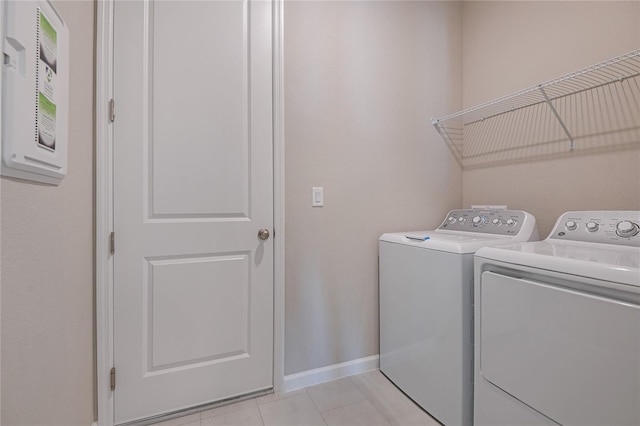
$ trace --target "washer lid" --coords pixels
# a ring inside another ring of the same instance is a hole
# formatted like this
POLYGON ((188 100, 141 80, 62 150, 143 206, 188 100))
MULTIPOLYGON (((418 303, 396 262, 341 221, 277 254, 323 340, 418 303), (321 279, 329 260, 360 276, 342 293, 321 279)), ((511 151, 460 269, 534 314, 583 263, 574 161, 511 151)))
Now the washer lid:
POLYGON ((465 254, 474 253, 482 247, 510 244, 514 243, 514 238, 508 236, 490 235, 486 235, 466 233, 451 233, 438 230, 431 230, 429 231, 417 231, 397 233, 390 233, 384 234, 380 237, 380 241, 406 245, 424 249, 442 251, 459 254, 465 254))
POLYGON ((476 254, 477 257, 541 269, 640 287, 640 247, 631 247, 592 243, 578 242, 559 242, 548 239, 544 241, 522 243, 498 247, 488 247, 480 249, 476 254))

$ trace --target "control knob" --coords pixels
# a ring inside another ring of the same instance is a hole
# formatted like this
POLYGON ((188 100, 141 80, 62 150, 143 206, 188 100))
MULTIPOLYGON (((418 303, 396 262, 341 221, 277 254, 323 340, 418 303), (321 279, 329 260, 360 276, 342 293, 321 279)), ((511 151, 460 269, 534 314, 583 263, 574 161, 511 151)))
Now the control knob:
POLYGON ((461 224, 464 224, 466 222, 466 218, 462 217, 458 218, 458 222, 461 224))
POLYGON ((474 218, 473 216, 472 222, 474 226, 478 226, 485 222, 485 218, 484 218, 480 216, 475 216, 474 218))
POLYGON ((577 224, 575 221, 571 220, 569 222, 568 220, 565 224, 566 229, 571 231, 576 230, 578 225, 577 224))
POLYGON ((638 225, 632 222, 626 220, 619 222, 616 226, 616 234, 622 237, 632 237, 638 234, 640 230, 638 225))
POLYGON ((452 216, 449 216, 451 217, 447 217, 449 218, 447 219, 450 224, 452 224, 456 222, 456 218, 452 216))
POLYGON ((508 220, 507 218, 506 224, 511 227, 515 226, 517 222, 514 219, 510 218, 508 220))
POLYGON ((599 229, 599 225, 597 222, 591 221, 586 224, 586 229, 590 232, 594 232, 598 230, 599 229))
POLYGON ((500 226, 502 223, 500 219, 499 218, 495 218, 492 220, 492 224, 496 226, 500 226))

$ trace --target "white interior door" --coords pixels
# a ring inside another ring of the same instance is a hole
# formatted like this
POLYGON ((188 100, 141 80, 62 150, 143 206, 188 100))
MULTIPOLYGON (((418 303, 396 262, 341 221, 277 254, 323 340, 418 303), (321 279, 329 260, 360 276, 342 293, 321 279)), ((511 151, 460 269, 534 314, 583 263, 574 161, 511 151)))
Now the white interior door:
POLYGON ((115 392, 115 423, 123 423, 272 387, 273 357, 273 239, 260 240, 257 233, 262 227, 272 231, 273 215, 272 104, 272 59, 271 2, 262 1, 162 1, 116 1, 114 19, 114 94, 117 116, 114 123, 114 229, 115 233, 114 276, 114 357, 118 383, 115 392))

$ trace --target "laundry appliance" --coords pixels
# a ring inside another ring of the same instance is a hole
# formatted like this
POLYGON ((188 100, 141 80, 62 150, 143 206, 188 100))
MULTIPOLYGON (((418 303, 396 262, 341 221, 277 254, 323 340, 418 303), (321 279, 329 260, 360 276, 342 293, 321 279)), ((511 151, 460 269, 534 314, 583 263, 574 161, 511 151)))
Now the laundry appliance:
POLYGON ((390 233, 382 235, 379 240, 380 330, 380 370, 399 388, 435 418, 446 425, 470 425, 472 421, 472 315, 473 255, 479 248, 532 240, 538 237, 535 218, 525 211, 484 209, 451 210, 437 229, 428 231, 390 233))
POLYGON ((565 213, 557 221, 550 235, 543 241, 480 249, 475 256, 475 288, 474 421, 476 425, 640 425, 640 211, 583 211, 565 213))

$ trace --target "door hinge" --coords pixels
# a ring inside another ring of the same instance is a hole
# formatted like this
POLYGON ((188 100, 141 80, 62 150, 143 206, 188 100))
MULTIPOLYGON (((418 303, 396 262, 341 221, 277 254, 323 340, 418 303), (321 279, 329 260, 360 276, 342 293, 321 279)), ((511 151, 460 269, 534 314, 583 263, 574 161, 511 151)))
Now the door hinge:
POLYGON ((115 251, 115 236, 114 232, 111 232, 110 237, 110 253, 113 255, 115 251))
POLYGON ((115 118, 115 103, 114 99, 110 99, 109 104, 109 118, 110 122, 114 122, 115 118))
POLYGON ((115 367, 112 367, 111 371, 110 369, 110 388, 113 392, 115 390, 116 386, 116 371, 115 367))

